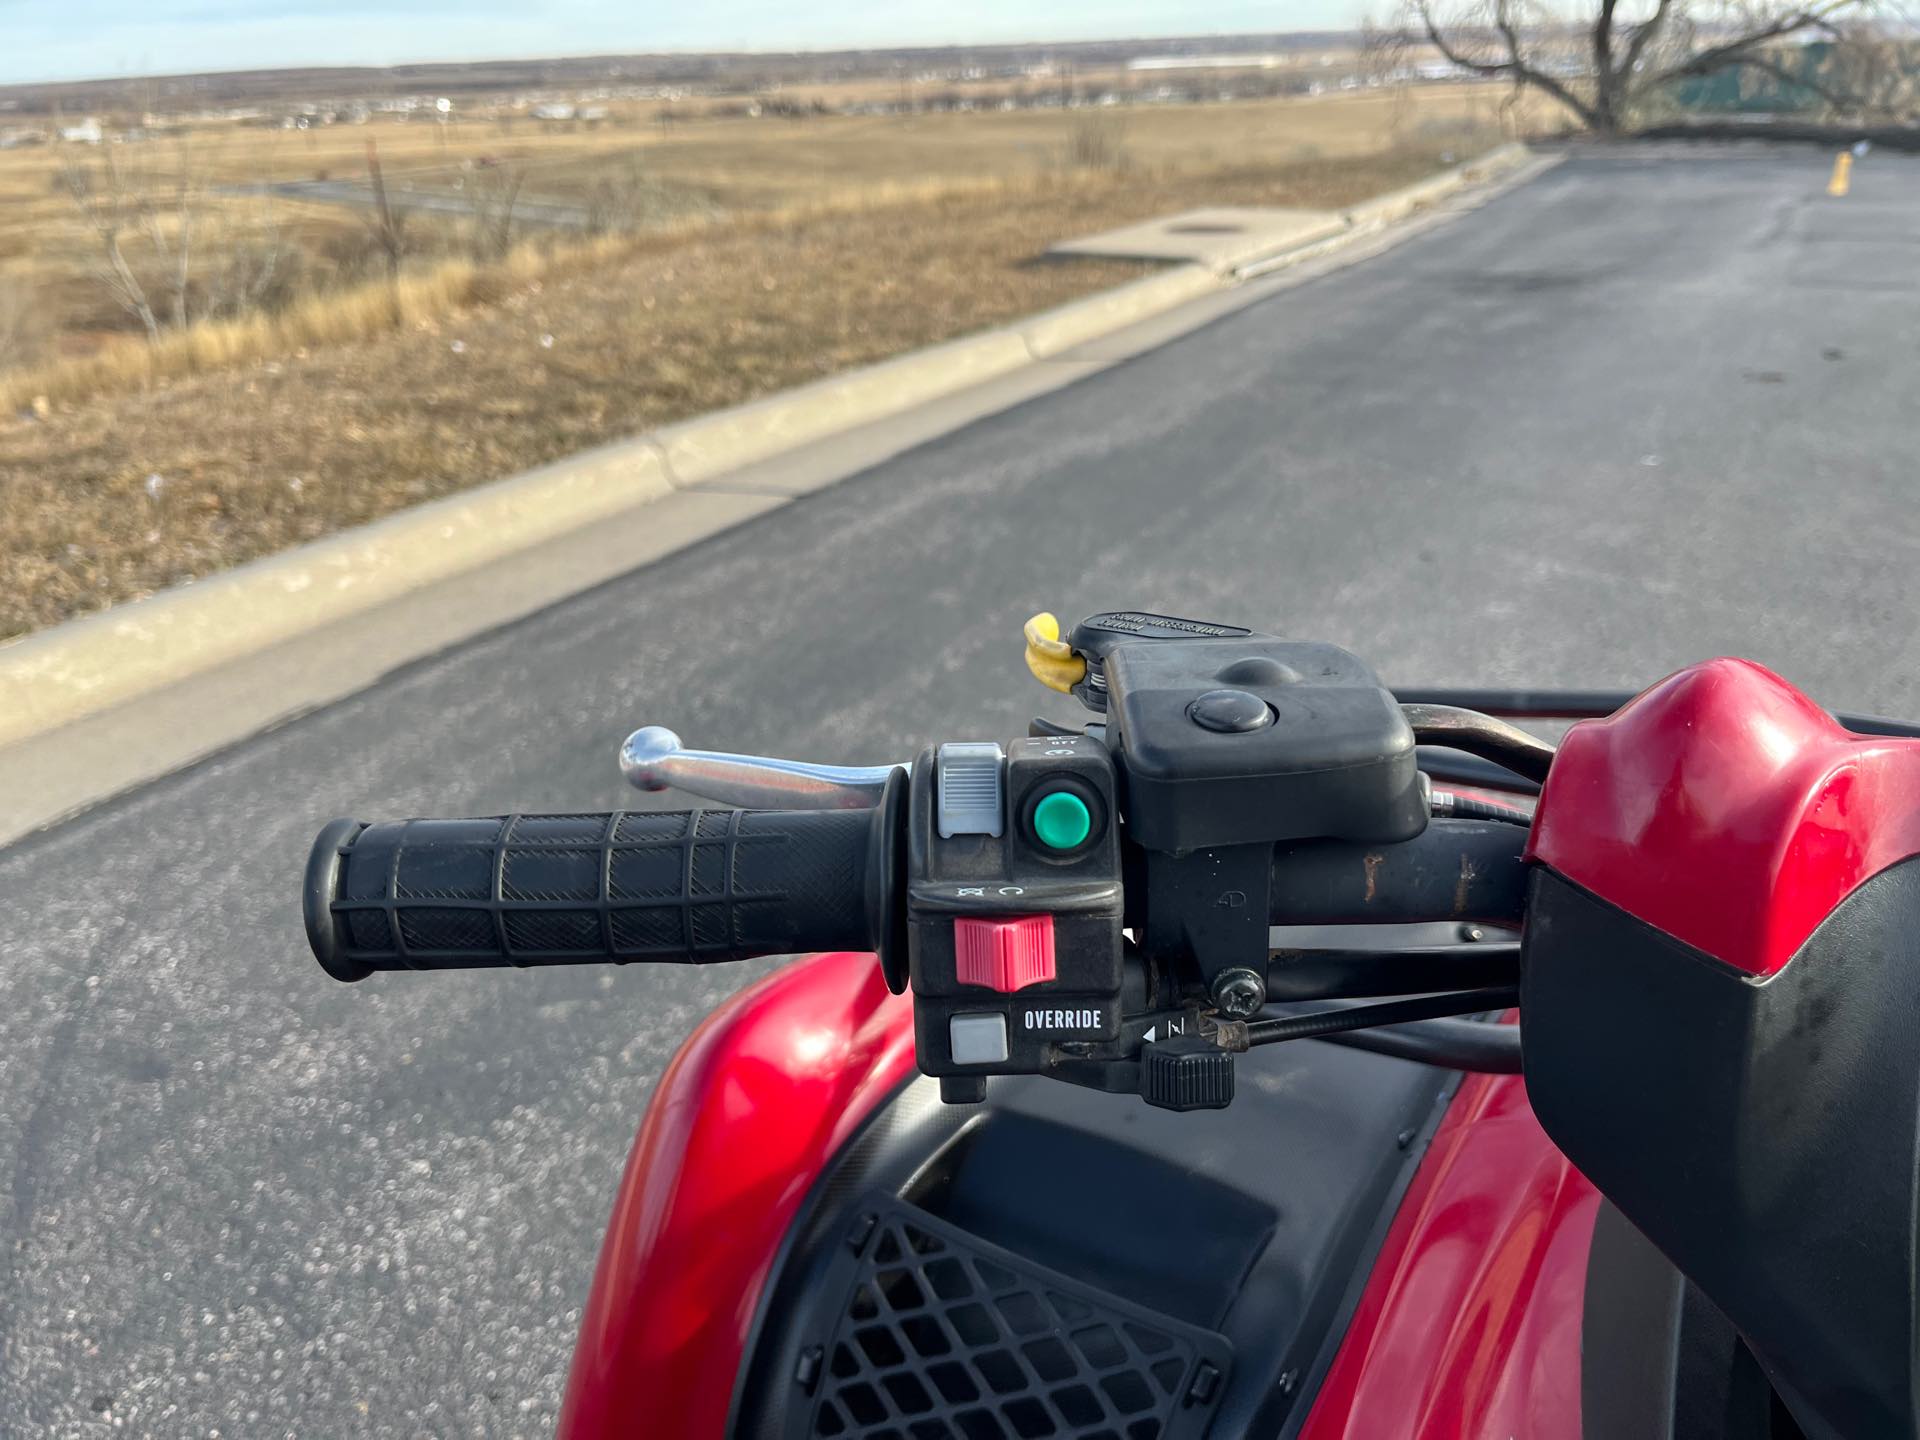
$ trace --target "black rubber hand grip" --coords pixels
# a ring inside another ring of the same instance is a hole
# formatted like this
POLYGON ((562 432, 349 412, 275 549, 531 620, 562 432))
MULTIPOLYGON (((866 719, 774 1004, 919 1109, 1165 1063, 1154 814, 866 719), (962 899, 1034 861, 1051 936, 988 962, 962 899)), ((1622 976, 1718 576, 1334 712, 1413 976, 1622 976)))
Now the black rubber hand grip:
POLYGON ((876 950, 882 943, 890 853, 884 808, 871 811, 656 811, 387 822, 333 821, 316 839, 306 874, 305 919, 313 952, 330 975, 346 982, 380 970, 469 968, 600 962, 709 963, 828 949, 876 950))

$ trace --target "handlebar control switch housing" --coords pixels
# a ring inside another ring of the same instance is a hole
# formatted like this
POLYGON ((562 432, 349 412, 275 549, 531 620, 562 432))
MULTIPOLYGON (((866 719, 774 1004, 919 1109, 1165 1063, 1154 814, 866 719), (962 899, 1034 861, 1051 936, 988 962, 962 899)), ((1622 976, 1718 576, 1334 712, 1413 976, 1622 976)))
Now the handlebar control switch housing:
POLYGON ((957 777, 942 773, 957 763, 968 765, 967 786, 977 796, 993 791, 977 772, 981 751, 950 746, 924 751, 914 765, 909 800, 907 913, 910 984, 914 995, 918 1065, 954 1098, 978 1098, 986 1074, 1044 1072, 1064 1045, 1088 1046, 1119 1039, 1123 997, 1121 855, 1114 767, 1105 746, 1091 737, 1017 739, 1006 751, 996 801, 1005 808, 997 827, 980 818, 957 832, 950 822, 957 777))
POLYGON ((1326 838, 1372 843, 1407 841, 1424 831, 1429 809, 1417 767, 1414 735, 1396 700, 1364 662, 1339 646, 1243 633, 1231 636, 1144 637, 1116 644, 1103 656, 1108 738, 1123 762, 1130 839, 1150 852, 1182 854, 1206 848, 1326 838))

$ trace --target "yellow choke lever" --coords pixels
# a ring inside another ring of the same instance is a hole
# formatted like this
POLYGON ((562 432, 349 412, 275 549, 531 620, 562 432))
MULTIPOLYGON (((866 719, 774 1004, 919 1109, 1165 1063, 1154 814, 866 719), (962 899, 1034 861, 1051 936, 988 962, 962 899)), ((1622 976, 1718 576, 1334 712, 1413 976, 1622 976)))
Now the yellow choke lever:
POLYGON ((1075 653, 1061 637, 1058 618, 1049 612, 1041 612, 1028 620, 1024 627, 1026 665, 1043 685, 1063 693, 1070 693, 1073 686, 1084 680, 1087 668, 1085 659, 1075 653))

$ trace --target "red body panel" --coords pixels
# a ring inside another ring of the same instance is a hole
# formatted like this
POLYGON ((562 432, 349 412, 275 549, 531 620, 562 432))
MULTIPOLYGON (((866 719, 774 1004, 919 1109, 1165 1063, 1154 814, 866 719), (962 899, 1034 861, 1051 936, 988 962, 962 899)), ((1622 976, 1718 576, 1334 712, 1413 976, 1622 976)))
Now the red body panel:
POLYGON ((1340 1348, 1316 1399, 1300 1440, 1575 1440, 1580 1434, 1581 1322, 1588 1254, 1599 1195, 1540 1130, 1519 1077, 1471 1076, 1462 1084, 1401 1204, 1340 1348))
MULTIPOLYGON (((870 955, 830 954, 802 960, 737 996, 702 1025, 669 1066, 645 1118, 616 1203, 583 1323, 559 1430, 562 1440, 653 1435, 709 1440, 722 1436, 756 1305, 778 1248, 808 1189, 838 1149, 913 1067, 909 1001, 886 993, 870 955)), ((1312 1412, 1303 1440, 1371 1440, 1380 1436, 1555 1440, 1579 1435, 1579 1330, 1588 1244, 1598 1196, 1539 1130, 1518 1077, 1469 1077, 1451 1106, 1397 1213, 1343 1344, 1312 1412)))
POLYGON ((1852 735, 1789 683, 1749 660, 1719 659, 1687 668, 1653 686, 1609 719, 1582 722, 1567 732, 1543 789, 1528 856, 1639 919, 1740 970, 1761 978, 1778 972, 1834 907, 1871 875, 1920 852, 1920 740, 1852 735))
POLYGON ((914 1067, 910 1001, 887 993, 873 955, 832 952, 799 961, 743 992, 714 1013, 684 1045, 663 1077, 641 1127, 612 1215, 583 1322, 558 1432, 568 1440, 646 1435, 688 1440, 718 1440, 724 1429, 752 1318, 776 1252, 817 1174, 867 1116, 914 1067))

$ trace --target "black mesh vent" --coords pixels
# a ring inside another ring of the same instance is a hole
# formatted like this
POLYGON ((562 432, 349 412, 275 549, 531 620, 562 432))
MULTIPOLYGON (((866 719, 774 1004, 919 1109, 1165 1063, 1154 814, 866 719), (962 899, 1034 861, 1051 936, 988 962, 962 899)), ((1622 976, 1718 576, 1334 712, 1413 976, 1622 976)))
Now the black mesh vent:
POLYGON ((899 1201, 886 1197, 859 1259, 834 1334, 818 1357, 807 1436, 870 1440, 1172 1440, 1201 1433, 1223 1386, 1230 1355, 1223 1339, 1036 1267, 899 1201))

